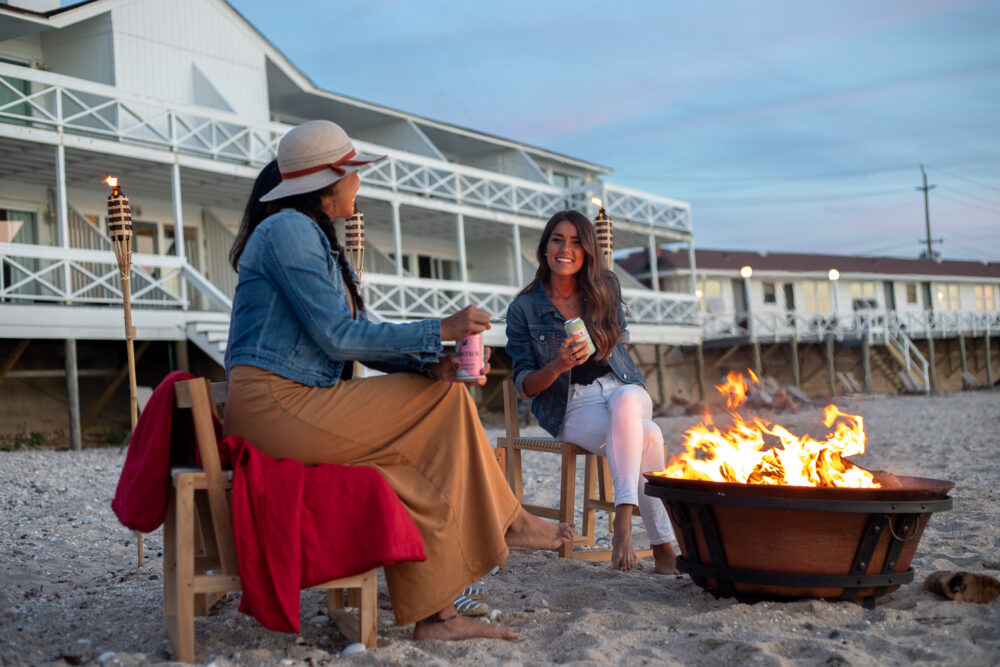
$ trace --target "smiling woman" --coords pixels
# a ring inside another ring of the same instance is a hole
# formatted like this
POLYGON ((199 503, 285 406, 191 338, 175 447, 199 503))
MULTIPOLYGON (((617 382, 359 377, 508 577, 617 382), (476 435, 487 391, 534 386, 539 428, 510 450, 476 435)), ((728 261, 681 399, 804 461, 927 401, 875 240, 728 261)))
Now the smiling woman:
POLYGON ((657 573, 676 573, 672 531, 663 504, 652 502, 642 491, 640 473, 661 469, 664 459, 662 431, 652 422, 652 402, 645 389, 643 376, 624 347, 628 336, 618 280, 601 262, 594 226, 580 212, 569 210, 555 213, 543 229, 536 253, 539 264, 534 280, 521 291, 507 311, 508 352, 512 358, 515 387, 523 398, 532 398, 532 410, 542 427, 552 435, 607 457, 613 479, 616 509, 612 547, 613 567, 629 572, 638 562, 631 536, 633 510, 638 506, 650 538, 657 573), (581 321, 586 327, 573 326, 581 321))

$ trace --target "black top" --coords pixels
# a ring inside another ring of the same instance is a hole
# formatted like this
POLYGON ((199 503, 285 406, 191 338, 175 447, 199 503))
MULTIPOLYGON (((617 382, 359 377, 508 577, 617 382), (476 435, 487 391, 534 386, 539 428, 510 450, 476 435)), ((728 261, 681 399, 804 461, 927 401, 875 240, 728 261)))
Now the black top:
POLYGON ((582 364, 571 369, 570 383, 574 384, 587 385, 592 383, 598 378, 612 372, 610 366, 605 362, 597 361, 593 354, 582 364))

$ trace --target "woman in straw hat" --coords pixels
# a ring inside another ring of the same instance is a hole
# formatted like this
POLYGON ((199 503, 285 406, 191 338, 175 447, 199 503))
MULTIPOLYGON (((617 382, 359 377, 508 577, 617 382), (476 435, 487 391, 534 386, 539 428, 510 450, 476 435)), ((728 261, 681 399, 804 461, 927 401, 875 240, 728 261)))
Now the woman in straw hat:
POLYGON ((514 630, 458 616, 452 601, 469 585, 505 561, 509 546, 555 549, 573 536, 573 526, 546 522, 525 512, 509 489, 493 455, 468 391, 456 380, 457 360, 443 353, 441 344, 489 328, 488 313, 470 306, 446 318, 399 324, 369 322, 355 278, 337 239, 332 219, 351 216, 359 186, 358 168, 386 157, 357 154, 344 130, 330 121, 309 121, 291 130, 279 143, 277 165, 281 181, 260 196, 269 174, 266 168, 255 185, 255 196, 274 213, 265 217, 252 199, 231 255, 239 270, 226 355, 229 384, 224 433, 242 435, 271 457, 296 459, 308 464, 327 463, 374 466, 396 491, 421 531, 427 560, 386 566, 386 579, 398 625, 415 623, 415 639, 516 638, 514 630), (350 379, 355 360, 387 374, 375 377, 350 379))
POLYGON ((507 350, 513 361, 514 382, 521 397, 532 399, 532 410, 542 427, 555 436, 607 457, 612 476, 616 508, 612 546, 612 567, 628 572, 638 563, 632 539, 632 514, 638 506, 652 546, 655 573, 678 574, 672 542, 674 535, 664 505, 643 493, 641 473, 664 468, 663 433, 652 420, 652 401, 644 387, 644 377, 621 342, 628 337, 618 278, 600 263, 596 233, 590 220, 575 210, 554 213, 543 229, 536 251, 538 267, 535 277, 510 304, 506 318, 507 350), (584 338, 568 338, 563 325, 574 318, 583 318, 596 351, 590 352, 584 338))

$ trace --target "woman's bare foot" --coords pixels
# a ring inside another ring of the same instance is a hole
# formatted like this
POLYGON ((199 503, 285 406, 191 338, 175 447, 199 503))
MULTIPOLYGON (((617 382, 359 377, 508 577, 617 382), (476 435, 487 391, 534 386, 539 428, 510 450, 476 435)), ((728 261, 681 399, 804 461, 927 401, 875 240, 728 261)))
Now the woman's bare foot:
POLYGON ((517 547, 551 549, 556 549, 575 536, 575 525, 562 523, 551 523, 529 513, 522 508, 506 532, 505 539, 508 546, 517 547))
POLYGON ((671 542, 658 545, 651 545, 654 559, 654 573, 668 575, 683 574, 676 568, 676 561, 677 555, 671 542))
POLYGON ((638 560, 632 540, 632 522, 633 505, 623 504, 615 507, 614 530, 612 540, 612 567, 627 573, 636 567, 638 560))
POLYGON ((459 615, 452 604, 448 608, 429 618, 416 623, 413 635, 414 640, 459 640, 479 638, 487 638, 511 640, 518 639, 519 635, 513 628, 494 625, 459 615))

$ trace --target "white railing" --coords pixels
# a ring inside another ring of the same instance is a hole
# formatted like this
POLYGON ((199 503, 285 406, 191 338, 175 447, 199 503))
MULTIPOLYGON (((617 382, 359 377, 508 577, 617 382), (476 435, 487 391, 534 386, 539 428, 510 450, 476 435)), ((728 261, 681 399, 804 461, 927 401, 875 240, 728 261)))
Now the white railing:
POLYGON ((795 339, 806 341, 820 340, 830 333, 839 339, 871 335, 884 337, 889 330, 900 330, 911 338, 925 338, 930 335, 938 336, 977 335, 1000 330, 1000 311, 964 311, 907 313, 867 310, 849 314, 819 313, 759 313, 755 312, 701 313, 700 318, 704 340, 727 338, 746 338, 763 342, 777 342, 795 339))
POLYGON ((930 393, 930 374, 928 361, 916 347, 910 338, 895 325, 890 325, 885 332, 885 345, 895 351, 895 355, 903 367, 903 371, 922 383, 925 393, 930 393))
MULTIPOLYGON (((114 87, 30 68, 0 63, 0 122, 4 124, 147 147, 229 163, 260 167, 274 158, 278 141, 292 126, 278 123, 253 122, 234 114, 127 93, 114 87)), ((542 219, 567 206, 586 202, 580 188, 566 189, 357 141, 359 150, 390 156, 366 170, 365 185, 461 204, 542 219)), ((690 213, 687 204, 607 184, 596 183, 584 186, 588 191, 601 188, 609 214, 618 219, 691 234, 690 213)))
POLYGON ((627 221, 674 231, 683 235, 690 235, 692 231, 689 204, 673 199, 654 195, 608 183, 597 182, 571 188, 575 194, 571 201, 574 206, 581 207, 590 202, 592 195, 601 199, 606 212, 613 221, 627 221))
MULTIPOLYGON (((363 279, 363 294, 368 307, 393 320, 445 317, 468 305, 474 305, 488 312, 493 320, 500 321, 505 318, 507 307, 521 288, 482 283, 471 283, 366 273, 363 279)), ((676 324, 697 326, 697 300, 693 295, 628 289, 623 291, 623 298, 629 308, 628 321, 643 324, 676 324)))
MULTIPOLYGON (((16 304, 53 304, 86 306, 123 304, 119 267, 112 251, 43 246, 27 244, 0 243, 0 302, 16 304)), ((232 304, 223 293, 186 262, 177 257, 134 253, 130 282, 131 304, 137 308, 188 310, 191 304, 181 299, 181 281, 194 286, 218 311, 228 312, 232 304)))

